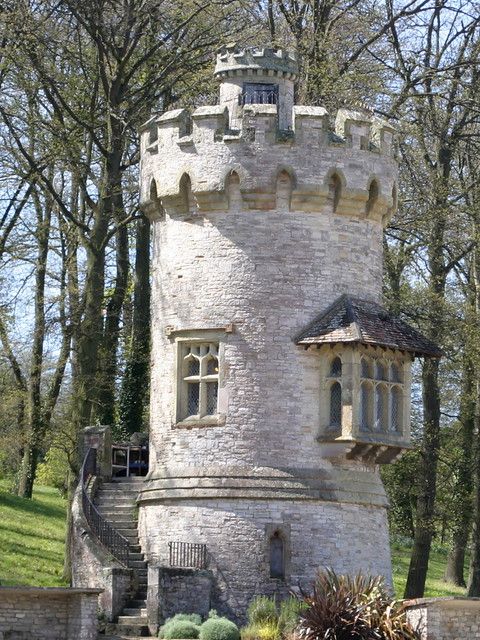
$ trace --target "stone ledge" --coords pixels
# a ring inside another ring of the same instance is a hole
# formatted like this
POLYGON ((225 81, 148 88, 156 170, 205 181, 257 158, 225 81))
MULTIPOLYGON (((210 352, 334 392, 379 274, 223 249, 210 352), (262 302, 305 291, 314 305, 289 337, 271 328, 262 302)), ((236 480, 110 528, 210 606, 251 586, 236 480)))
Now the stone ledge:
POLYGON ((94 594, 98 595, 103 592, 103 589, 97 588, 86 588, 64 587, 46 587, 24 586, 0 586, 0 593, 4 592, 7 593, 28 593, 40 595, 53 595, 57 594, 62 595, 89 594, 94 594))

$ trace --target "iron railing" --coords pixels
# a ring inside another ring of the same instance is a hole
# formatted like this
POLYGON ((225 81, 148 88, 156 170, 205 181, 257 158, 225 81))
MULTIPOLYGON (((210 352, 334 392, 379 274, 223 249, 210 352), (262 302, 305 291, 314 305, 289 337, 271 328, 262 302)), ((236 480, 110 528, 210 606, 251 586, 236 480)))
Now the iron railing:
POLYGON ((92 532, 109 552, 123 565, 128 566, 129 552, 129 544, 127 539, 123 536, 108 522, 103 517, 98 511, 92 501, 89 495, 88 490, 89 479, 96 474, 96 466, 97 450, 89 447, 83 463, 81 472, 82 494, 82 509, 89 526, 92 532))
POLYGON ((253 104, 267 104, 276 105, 278 102, 278 89, 276 85, 268 86, 270 85, 254 85, 246 84, 242 92, 239 97, 240 105, 253 104))
POLYGON ((207 565, 207 548, 205 544, 180 542, 179 542, 168 542, 170 567, 191 568, 204 569, 207 565))

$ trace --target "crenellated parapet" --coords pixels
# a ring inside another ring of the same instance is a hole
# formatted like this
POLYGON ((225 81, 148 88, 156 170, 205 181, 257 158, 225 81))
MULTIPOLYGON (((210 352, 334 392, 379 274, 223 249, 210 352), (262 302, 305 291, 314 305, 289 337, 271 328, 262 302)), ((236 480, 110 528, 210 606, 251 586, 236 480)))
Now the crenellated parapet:
POLYGON ((217 79, 247 74, 253 76, 258 74, 281 77, 286 77, 294 81, 298 73, 298 65, 295 53, 285 50, 279 48, 275 49, 267 47, 238 48, 236 44, 233 44, 222 47, 218 54, 214 74, 217 79))
POLYGON ((365 109, 340 109, 336 115, 334 128, 330 128, 330 116, 323 107, 294 106, 291 114, 293 126, 290 130, 279 129, 277 106, 270 104, 246 104, 241 108, 240 128, 231 130, 227 105, 200 107, 191 114, 182 109, 167 112, 147 122, 142 129, 141 204, 150 215, 157 217, 164 211, 173 216, 189 216, 232 210, 268 210, 326 212, 360 218, 366 218, 386 224, 396 208, 397 174, 394 127, 365 109))

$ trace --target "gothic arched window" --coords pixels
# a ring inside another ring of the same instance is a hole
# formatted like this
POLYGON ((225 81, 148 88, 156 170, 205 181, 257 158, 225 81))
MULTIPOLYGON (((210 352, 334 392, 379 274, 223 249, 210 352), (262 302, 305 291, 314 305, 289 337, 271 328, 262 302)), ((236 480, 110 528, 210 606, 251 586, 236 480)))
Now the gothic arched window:
POLYGON ((282 537, 278 531, 277 531, 270 537, 269 544, 269 564, 270 578, 285 579, 285 557, 284 542, 282 537))
POLYGON ((341 386, 339 382, 334 382, 330 388, 330 427, 335 428, 340 428, 342 423, 342 391, 341 386))

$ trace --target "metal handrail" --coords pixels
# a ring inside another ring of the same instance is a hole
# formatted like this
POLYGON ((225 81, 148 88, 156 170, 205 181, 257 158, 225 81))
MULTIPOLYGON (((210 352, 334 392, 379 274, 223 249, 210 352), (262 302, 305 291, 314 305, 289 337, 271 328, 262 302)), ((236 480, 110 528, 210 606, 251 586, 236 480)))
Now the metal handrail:
POLYGON ((90 447, 87 452, 84 459, 81 471, 82 505, 83 512, 90 528, 92 532, 103 546, 123 565, 128 566, 129 552, 129 541, 117 531, 99 512, 93 503, 88 493, 88 485, 90 478, 96 475, 96 469, 97 449, 90 447))

